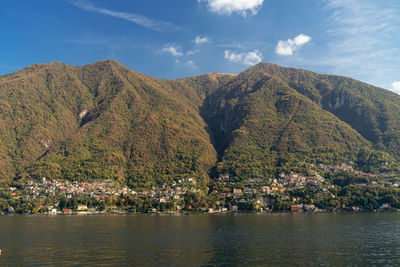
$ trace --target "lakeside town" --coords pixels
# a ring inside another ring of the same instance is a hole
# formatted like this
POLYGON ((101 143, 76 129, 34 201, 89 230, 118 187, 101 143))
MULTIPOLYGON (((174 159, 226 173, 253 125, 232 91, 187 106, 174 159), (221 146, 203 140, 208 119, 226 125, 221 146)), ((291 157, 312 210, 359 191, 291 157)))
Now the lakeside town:
MULTIPOLYGON (((67 181, 60 181, 44 177, 39 180, 28 180, 18 187, 10 186, 4 189, 2 195, 14 202, 27 203, 36 203, 23 211, 29 213, 67 214, 76 213, 82 214, 112 212, 117 213, 140 212, 210 212, 208 213, 251 211, 265 212, 280 211, 284 210, 296 212, 337 211, 341 210, 358 211, 363 209, 356 205, 346 206, 340 200, 340 186, 327 179, 314 170, 310 170, 306 175, 293 172, 280 172, 275 179, 252 178, 239 182, 234 182, 229 174, 221 175, 209 184, 205 189, 198 186, 195 178, 186 178, 175 181, 171 185, 166 184, 148 189, 135 190, 111 180, 89 182, 67 181), (139 207, 139 202, 147 202, 146 206, 139 207), (325 205, 315 200, 324 200, 325 205), (65 203, 60 203, 60 199, 65 203)), ((379 175, 355 171, 351 162, 333 166, 319 164, 318 167, 321 172, 333 176, 337 173, 357 176, 361 178, 351 183, 358 188, 376 188, 397 189, 399 185, 396 174, 383 173, 379 175)), ((378 205, 373 209, 393 209, 392 204, 387 201, 378 205)), ((18 211, 11 205, 3 206, 3 213, 14 213, 18 211)))

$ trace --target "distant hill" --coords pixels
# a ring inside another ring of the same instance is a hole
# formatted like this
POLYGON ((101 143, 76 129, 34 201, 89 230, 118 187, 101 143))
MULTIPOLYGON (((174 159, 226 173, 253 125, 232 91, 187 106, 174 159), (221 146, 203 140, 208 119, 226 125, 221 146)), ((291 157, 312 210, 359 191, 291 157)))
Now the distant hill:
POLYGON ((400 97, 392 92, 344 77, 317 74, 308 71, 261 63, 237 75, 215 73, 175 80, 158 79, 133 71, 113 60, 105 60, 93 64, 77 67, 61 63, 37 64, 11 74, 0 76, 0 181, 6 182, 16 178, 45 176, 50 178, 80 180, 105 179, 111 178, 135 187, 148 187, 157 183, 170 182, 184 176, 193 176, 201 181, 223 173, 229 173, 241 179, 252 177, 271 177, 283 168, 290 168, 301 162, 308 164, 354 161, 362 168, 369 171, 379 171, 398 168, 397 160, 400 155, 400 97))

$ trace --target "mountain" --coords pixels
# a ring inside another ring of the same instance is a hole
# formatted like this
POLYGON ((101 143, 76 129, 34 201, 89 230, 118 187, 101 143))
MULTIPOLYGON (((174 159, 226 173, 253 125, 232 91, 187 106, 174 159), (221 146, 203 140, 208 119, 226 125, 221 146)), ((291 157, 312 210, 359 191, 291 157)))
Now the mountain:
POLYGON ((185 173, 194 174, 206 173, 216 160, 216 153, 209 139, 205 124, 197 111, 201 98, 192 88, 179 81, 174 83, 169 81, 157 79, 132 71, 112 59, 81 67, 75 67, 60 63, 42 64, 34 65, 12 74, 1 77, 0 87, 1 161, 1 172, 3 180, 16 175, 22 177, 29 175, 86 180, 111 178, 126 182, 145 184, 175 174, 185 173), (135 177, 134 181, 128 177, 135 177))
POLYGON ((360 147, 371 147, 370 143, 355 130, 329 112, 321 108, 315 103, 289 86, 277 77, 258 72, 244 72, 210 96, 205 102, 202 114, 213 132, 216 144, 216 149, 220 157, 219 172, 233 173, 240 177, 267 177, 275 176, 275 167, 282 166, 298 161, 304 161, 316 163, 317 159, 322 162, 331 162, 337 159, 354 159, 360 147))
POLYGON ((308 97, 308 98, 350 125, 368 140, 372 142, 376 147, 398 155, 400 154, 400 141, 399 137, 400 131, 400 95, 350 78, 332 75, 322 75, 309 71, 298 69, 281 67, 277 65, 264 63, 260 63, 248 71, 254 71, 276 76, 300 93, 308 97))
POLYGON ((354 161, 363 169, 375 172, 398 168, 397 161, 400 155, 400 97, 392 92, 345 77, 318 74, 308 71, 282 67, 273 64, 261 63, 250 68, 238 75, 214 73, 174 80, 157 79, 131 70, 114 60, 105 60, 93 64, 77 67, 61 63, 37 64, 11 74, 0 76, 0 181, 5 182, 18 178, 44 176, 59 179, 83 180, 102 179, 114 179, 134 187, 147 187, 188 176, 206 182, 209 175, 216 176, 228 172, 240 180, 252 177, 274 177, 278 170, 296 168, 299 162, 307 164, 354 161))

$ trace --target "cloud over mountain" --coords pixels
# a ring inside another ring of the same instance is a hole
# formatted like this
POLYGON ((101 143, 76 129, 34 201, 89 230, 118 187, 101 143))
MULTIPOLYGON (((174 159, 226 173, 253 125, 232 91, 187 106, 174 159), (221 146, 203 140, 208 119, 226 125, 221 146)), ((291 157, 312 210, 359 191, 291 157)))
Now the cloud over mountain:
POLYGON ((400 81, 396 81, 392 83, 392 91, 393 91, 400 94, 400 81))
POLYGON ((250 66, 261 62, 262 60, 262 55, 258 50, 250 51, 252 52, 238 53, 233 52, 230 50, 225 50, 224 55, 225 53, 225 59, 230 60, 228 61, 239 63, 250 66))
POLYGON ((300 34, 293 39, 289 39, 285 41, 280 40, 277 45, 276 48, 276 52, 278 55, 287 56, 291 56, 297 50, 301 48, 304 44, 308 43, 311 39, 312 38, 308 36, 303 34, 300 34))

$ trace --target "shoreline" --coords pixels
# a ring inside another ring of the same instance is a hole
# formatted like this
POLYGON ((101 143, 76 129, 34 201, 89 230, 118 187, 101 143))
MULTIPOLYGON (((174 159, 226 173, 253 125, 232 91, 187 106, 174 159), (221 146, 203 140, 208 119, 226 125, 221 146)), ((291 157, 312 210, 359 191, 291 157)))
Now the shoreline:
POLYGON ((250 211, 228 212, 73 212, 69 214, 57 213, 0 213, 0 216, 17 216, 21 215, 38 216, 82 216, 105 215, 121 216, 134 215, 163 215, 161 216, 169 215, 173 216, 190 215, 239 215, 248 214, 266 215, 281 214, 334 214, 338 213, 343 214, 371 213, 393 213, 400 212, 400 210, 378 210, 370 211, 366 210, 354 211, 341 210, 333 211, 325 211, 315 211, 311 212, 305 211, 298 212, 286 211, 280 211, 258 212, 250 211))

